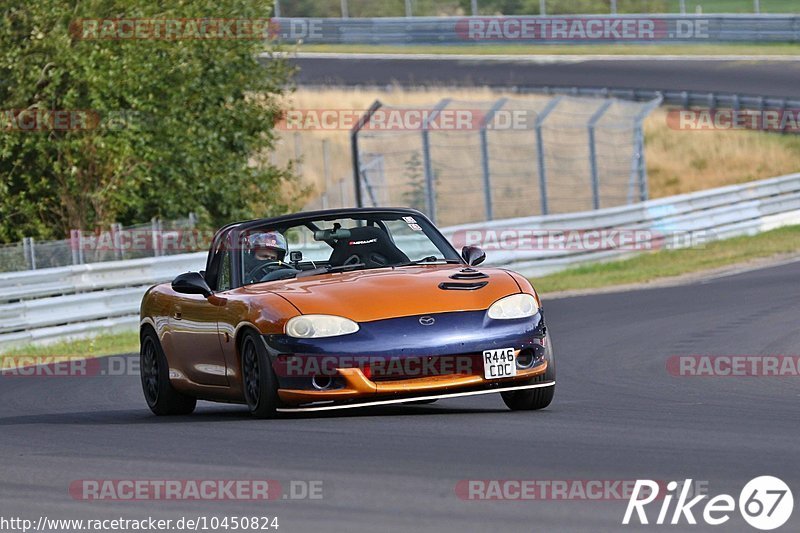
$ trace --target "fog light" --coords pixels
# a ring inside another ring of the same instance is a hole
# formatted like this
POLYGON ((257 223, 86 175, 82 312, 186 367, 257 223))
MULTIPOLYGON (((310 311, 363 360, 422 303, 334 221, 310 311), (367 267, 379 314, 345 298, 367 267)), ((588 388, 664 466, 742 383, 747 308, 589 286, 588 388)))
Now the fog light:
POLYGON ((334 382, 332 377, 327 375, 316 375, 312 377, 312 386, 317 390, 323 391, 331 388, 334 382))
POLYGON ((523 349, 519 354, 516 359, 516 365, 518 369, 527 369, 532 367, 535 359, 534 351, 530 349, 523 349))

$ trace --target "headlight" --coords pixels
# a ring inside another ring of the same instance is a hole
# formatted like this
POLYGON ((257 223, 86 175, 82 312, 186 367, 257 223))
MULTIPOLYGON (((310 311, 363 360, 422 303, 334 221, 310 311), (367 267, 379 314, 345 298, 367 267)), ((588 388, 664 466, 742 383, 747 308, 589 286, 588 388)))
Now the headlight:
POLYGON ((492 304, 488 310, 488 316, 493 319, 516 319, 529 317, 534 315, 538 312, 539 306, 535 296, 528 294, 516 294, 502 298, 492 304))
POLYGON ((343 317, 328 315, 302 315, 290 319, 286 324, 285 331, 288 336, 298 338, 314 338, 329 337, 349 334, 357 332, 359 328, 358 323, 343 317))

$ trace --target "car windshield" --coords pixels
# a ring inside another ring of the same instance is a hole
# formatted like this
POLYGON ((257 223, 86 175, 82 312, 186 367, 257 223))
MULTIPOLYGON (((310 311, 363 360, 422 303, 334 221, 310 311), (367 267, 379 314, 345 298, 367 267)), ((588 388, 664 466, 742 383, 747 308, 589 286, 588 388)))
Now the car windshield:
POLYGON ((412 214, 387 212, 333 216, 329 218, 298 219, 284 224, 248 229, 242 237, 241 278, 244 285, 260 282, 322 274, 337 271, 409 266, 415 264, 444 262, 461 263, 459 255, 437 230, 426 220, 412 214))

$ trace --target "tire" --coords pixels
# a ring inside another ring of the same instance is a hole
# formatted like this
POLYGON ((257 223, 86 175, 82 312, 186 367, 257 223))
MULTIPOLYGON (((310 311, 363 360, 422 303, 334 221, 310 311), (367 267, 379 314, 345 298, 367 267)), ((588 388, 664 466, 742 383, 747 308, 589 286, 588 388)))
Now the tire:
POLYGON ((417 400, 406 402, 403 403, 406 405, 428 405, 437 402, 437 399, 429 399, 425 400, 417 400))
POLYGON ((262 341, 255 333, 248 332, 243 335, 240 349, 242 374, 242 384, 245 400, 251 414, 258 419, 274 418, 277 414, 276 410, 280 403, 277 392, 277 381, 265 347, 262 341))
POLYGON ((169 380, 169 369, 165 354, 155 333, 152 329, 148 328, 142 331, 140 339, 140 373, 143 391, 147 404, 153 413, 160 416, 179 415, 188 415, 195 410, 197 399, 180 393, 173 388, 169 380))
MULTIPOLYGON (((512 410, 538 410, 543 409, 549 406, 553 399, 555 390, 555 384, 554 386, 526 390, 507 392, 501 393, 502 398, 507 407, 512 410)), ((543 377, 538 378, 530 383, 554 381, 556 377, 556 372, 555 361, 552 343, 549 333, 545 336, 546 344, 545 358, 548 363, 548 367, 543 377)))

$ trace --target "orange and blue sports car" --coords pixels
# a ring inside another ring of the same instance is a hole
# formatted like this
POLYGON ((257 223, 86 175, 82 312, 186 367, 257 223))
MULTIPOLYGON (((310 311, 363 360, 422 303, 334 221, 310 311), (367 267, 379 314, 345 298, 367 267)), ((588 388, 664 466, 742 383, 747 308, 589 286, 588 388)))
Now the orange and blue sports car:
POLYGON ((555 389, 555 361, 540 299, 526 277, 504 269, 479 267, 486 255, 477 247, 464 246, 460 254, 421 212, 403 208, 362 208, 318 211, 229 224, 218 231, 213 240, 204 271, 182 274, 170 283, 154 286, 146 292, 141 307, 141 382, 149 408, 158 415, 187 414, 194 410, 197 399, 246 404, 253 415, 264 419, 282 412, 302 412, 410 402, 429 403, 443 398, 498 393, 511 410, 536 410, 550 405, 555 389))

